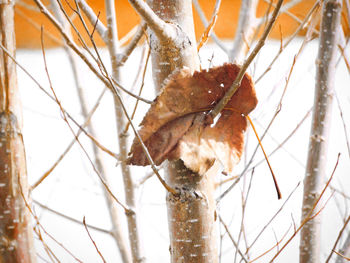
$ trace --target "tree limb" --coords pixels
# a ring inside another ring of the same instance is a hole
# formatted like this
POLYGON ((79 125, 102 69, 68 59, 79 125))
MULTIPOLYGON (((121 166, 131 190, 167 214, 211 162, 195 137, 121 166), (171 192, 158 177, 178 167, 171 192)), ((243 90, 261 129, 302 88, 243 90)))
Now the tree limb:
POLYGON ((160 41, 174 41, 176 38, 176 28, 172 25, 168 23, 167 23, 158 17, 149 6, 147 3, 142 0, 129 0, 129 2, 137 12, 152 30, 156 35, 160 41))

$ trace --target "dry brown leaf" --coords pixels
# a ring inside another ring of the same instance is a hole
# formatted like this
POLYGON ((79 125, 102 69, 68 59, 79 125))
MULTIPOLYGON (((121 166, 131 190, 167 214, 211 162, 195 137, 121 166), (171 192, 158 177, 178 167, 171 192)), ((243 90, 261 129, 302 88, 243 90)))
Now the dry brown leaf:
MULTIPOLYGON (((141 123, 140 135, 150 153, 153 160, 158 165, 166 159, 182 159, 187 167, 200 174, 204 174, 217 159, 223 165, 225 172, 230 173, 239 160, 243 151, 244 139, 243 134, 247 126, 247 122, 244 116, 254 109, 257 103, 257 99, 251 78, 246 73, 240 87, 222 112, 215 124, 207 125, 203 121, 206 113, 221 99, 232 84, 240 69, 236 64, 224 64, 223 66, 212 68, 207 71, 195 72, 192 76, 188 70, 182 70, 168 78, 161 93, 154 102, 141 123)), ((149 165, 148 161, 139 142, 135 138, 127 162, 136 165, 149 165)))

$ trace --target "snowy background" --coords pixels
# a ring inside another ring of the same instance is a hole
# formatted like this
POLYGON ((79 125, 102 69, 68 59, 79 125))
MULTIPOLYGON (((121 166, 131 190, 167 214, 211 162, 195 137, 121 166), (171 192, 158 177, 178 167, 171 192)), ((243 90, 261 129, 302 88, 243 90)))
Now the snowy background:
MULTIPOLYGON (((252 242, 294 189, 296 189, 282 211, 265 231, 251 250, 251 260, 271 248, 287 233, 283 243, 291 236, 294 230, 294 224, 299 225, 302 195, 302 185, 308 148, 311 114, 293 136, 270 160, 283 195, 283 200, 277 200, 271 176, 265 161, 256 167, 252 181, 244 219, 245 232, 248 242, 252 242)), ((108 230, 111 226, 99 180, 79 145, 75 144, 73 148, 48 178, 31 193, 33 199, 57 211, 81 221, 85 215, 87 223, 108 230)), ((63 152, 74 137, 62 118, 58 107, 18 68, 18 79, 24 111, 24 126, 23 130, 26 150, 29 181, 31 185, 46 172, 63 152)), ((295 129, 313 104, 315 65, 318 47, 317 41, 309 42, 297 59, 282 104, 281 110, 262 143, 269 154, 295 129)), ((327 177, 332 173, 338 153, 342 153, 331 187, 346 192, 347 198, 336 192, 322 213, 322 260, 327 257, 343 224, 344 217, 349 216, 350 184, 350 162, 346 144, 344 128, 336 100, 334 100, 327 166, 327 177)), ((148 262, 169 262, 169 243, 164 189, 153 176, 139 187, 137 196, 139 205, 138 210, 144 252, 148 262)), ((259 134, 262 134, 276 111, 295 57, 303 41, 297 40, 284 51, 272 68, 256 85, 259 105, 251 115, 259 134)), ((100 262, 101 260, 83 226, 72 222, 43 209, 34 204, 35 210, 45 230, 83 262, 100 262)), ((61 103, 79 123, 84 123, 68 59, 62 49, 46 50, 47 63, 54 89, 61 103)), ((98 140, 112 151, 117 152, 117 137, 112 96, 107 92, 92 120, 98 132, 98 140)), ((221 202, 218 209, 234 237, 238 237, 242 214, 242 192, 247 190, 251 177, 250 172, 221 202)), ((350 129, 350 76, 341 58, 336 70, 335 85, 346 126, 350 129)), ((17 50, 17 60, 50 92, 41 51, 17 50)), ((280 42, 268 42, 248 71, 255 81, 280 49, 280 42)), ((121 262, 114 241, 109 235, 97 231, 89 230, 107 262, 121 262)), ((91 108, 104 88, 82 62, 80 68, 83 78, 84 86, 91 108)), ((227 57, 213 45, 209 44, 200 51, 202 67, 217 66, 227 61, 227 57)), ((113 181, 112 189, 115 195, 123 201, 124 196, 121 174, 116 160, 105 155, 106 166, 113 181)), ((131 87, 136 74, 141 52, 140 47, 132 55, 121 71, 122 81, 125 87, 131 87)), ((298 258, 298 235, 275 262, 296 262, 298 258)), ((62 263, 77 261, 45 234, 43 238, 62 263)), ((240 173, 256 147, 257 141, 250 129, 248 133, 247 150, 235 172, 240 173)), ((221 244, 222 262, 233 262, 235 250, 226 233, 221 244)), ((150 68, 149 67, 143 96, 151 100, 155 97, 150 68)), ((150 172, 150 168, 133 168, 135 182, 150 172)), ((40 263, 48 259, 43 249, 41 242, 37 240, 36 245, 40 263)), ((141 103, 135 123, 139 123, 148 107, 141 103)), ((89 139, 82 135, 81 140, 87 152, 92 153, 89 139)), ((255 262, 266 262, 276 253, 276 249, 255 262)), ((134 99, 126 96, 125 101, 130 113, 134 104, 134 99)), ((260 148, 252 164, 264 159, 260 148)), ((217 197, 231 184, 227 183, 218 188, 217 197)), ((101 50, 106 64, 110 63, 106 51, 101 50)), ((218 234, 224 234, 224 228, 218 224, 218 234)), ((323 204, 331 194, 329 190, 323 200, 323 204)), ((224 175, 218 175, 218 181, 226 179, 224 175)), ((244 240, 240 240, 241 249, 245 248, 244 240)))

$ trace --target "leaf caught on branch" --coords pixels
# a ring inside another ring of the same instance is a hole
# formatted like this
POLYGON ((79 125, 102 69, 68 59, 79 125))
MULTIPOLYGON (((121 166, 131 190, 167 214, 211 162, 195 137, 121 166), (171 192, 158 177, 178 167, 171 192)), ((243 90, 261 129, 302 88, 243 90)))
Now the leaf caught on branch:
MULTIPOLYGON (((235 79, 240 69, 236 64, 225 64, 221 66, 197 72, 192 75, 185 69, 171 75, 165 82, 163 89, 152 105, 141 123, 140 135, 152 158, 157 166, 165 160, 181 159, 188 168, 202 175, 212 166, 215 160, 219 161, 223 166, 226 173, 231 173, 234 167, 238 162, 242 154, 244 141, 244 133, 247 127, 246 115, 254 109, 257 103, 257 99, 251 78, 246 73, 240 86, 218 118, 210 125, 206 120, 206 114, 225 94, 235 79)), ((132 146, 127 163, 135 165, 150 165, 140 143, 135 139, 132 146)))

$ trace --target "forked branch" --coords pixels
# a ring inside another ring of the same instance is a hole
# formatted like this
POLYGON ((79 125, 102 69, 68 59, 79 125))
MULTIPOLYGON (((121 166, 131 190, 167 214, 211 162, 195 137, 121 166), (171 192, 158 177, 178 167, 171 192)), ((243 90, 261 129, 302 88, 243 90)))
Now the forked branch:
POLYGON ((167 23, 157 16, 147 3, 142 0, 129 0, 129 2, 137 12, 152 30, 156 35, 160 41, 167 41, 171 40, 172 41, 176 39, 176 28, 172 25, 168 23, 167 23))

